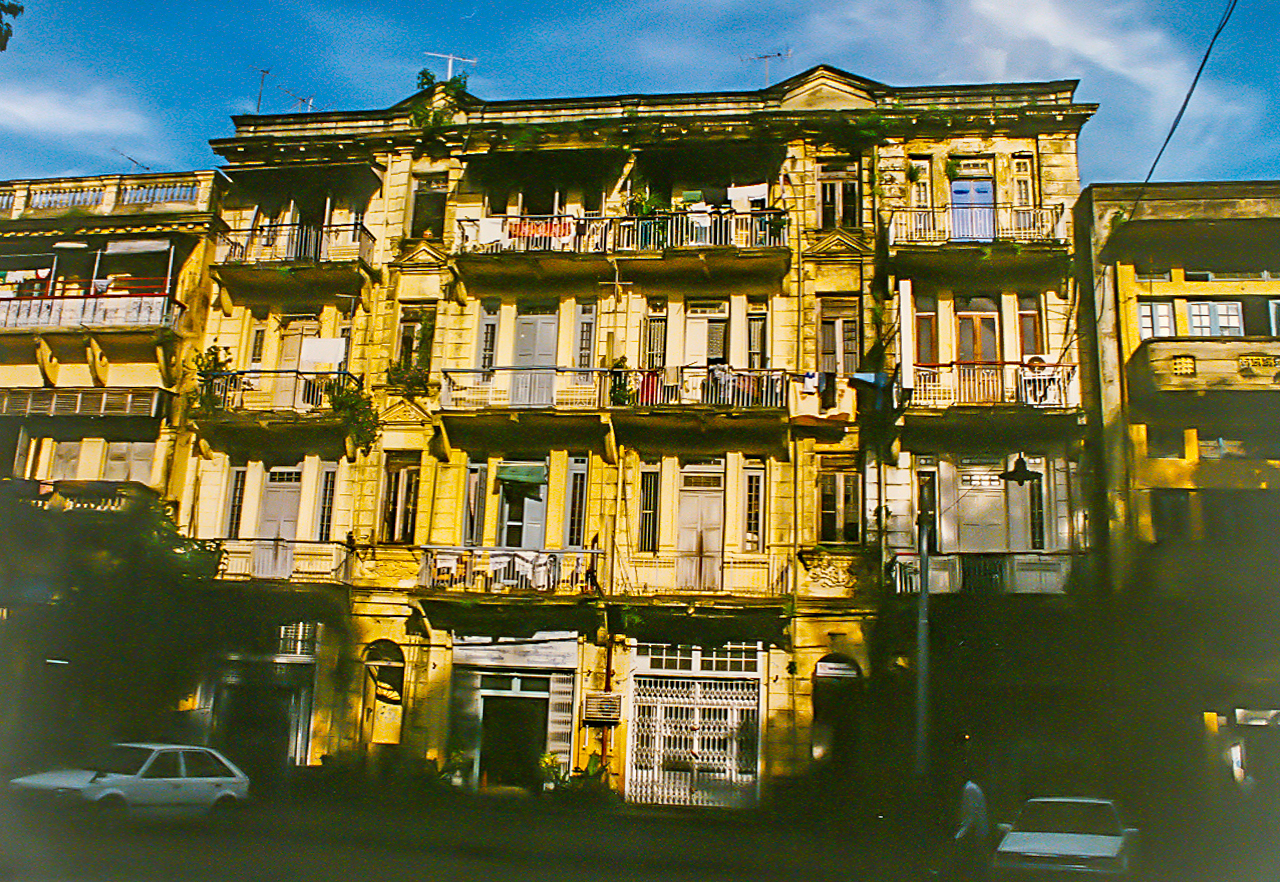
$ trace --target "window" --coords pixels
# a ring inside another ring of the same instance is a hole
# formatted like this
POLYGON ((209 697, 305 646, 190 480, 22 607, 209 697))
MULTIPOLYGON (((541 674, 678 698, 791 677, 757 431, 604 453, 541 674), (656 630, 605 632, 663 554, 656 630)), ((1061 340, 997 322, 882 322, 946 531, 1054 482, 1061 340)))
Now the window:
POLYGON ((759 647, 755 644, 729 643, 721 647, 701 647, 699 669, 705 672, 738 673, 756 672, 758 668, 759 647))
POLYGON ((860 541, 860 516, 859 503, 860 475, 855 472, 821 472, 819 476, 819 516, 820 528, 819 541, 833 543, 855 543, 860 541))
POLYGON ((570 460, 567 478, 567 506, 565 548, 580 549, 584 547, 588 478, 588 460, 584 458, 574 458, 570 460))
POLYGON ((850 375, 857 370, 860 357, 859 332, 859 302, 856 298, 848 299, 820 299, 820 307, 819 372, 850 375))
POLYGON ((658 528, 660 473, 659 467, 657 463, 642 465, 640 479, 639 520, 639 531, 637 550, 643 553, 656 553, 658 549, 658 528))
POLYGON ((689 645, 637 644, 637 654, 643 658, 647 658, 648 666, 650 670, 693 671, 694 647, 689 645))
POLYGON ((247 472, 245 467, 236 467, 231 470, 228 499, 227 518, 224 528, 224 535, 230 538, 238 538, 243 510, 247 472))
POLYGON ((648 304, 648 314, 645 320, 644 335, 643 368, 647 370, 661 369, 666 366, 667 306, 665 301, 650 300, 648 304))
POLYGON ((1171 337, 1175 335, 1175 326, 1173 305, 1172 301, 1144 301, 1139 303, 1139 324, 1140 338, 1144 340, 1156 337, 1171 337))
POLYGON ((445 209, 447 197, 447 174, 435 174, 415 180, 413 211, 410 234, 411 238, 423 238, 437 240, 443 239, 445 222, 445 209))
POLYGON ((760 552, 765 550, 764 531, 765 505, 765 465, 761 462, 749 462, 744 470, 744 505, 743 550, 749 552, 760 552))
POLYGON ((231 778, 235 775, 222 761, 215 756, 205 751, 188 750, 182 752, 185 766, 186 778, 231 778))
POLYGON ((1191 336, 1243 336, 1242 304, 1238 301, 1193 301, 1188 304, 1189 312, 1189 328, 1191 336))
POLYGON ((54 445, 50 466, 49 480, 62 480, 76 480, 81 448, 81 443, 78 439, 73 441, 57 441, 54 445))
MULTIPOLYGON (((1043 473, 1027 481, 1028 497, 1029 536, 1031 550, 1043 550, 1046 546, 1046 532, 1044 482, 1043 473)), ((1034 460, 1028 459, 1029 464, 1035 461, 1043 470, 1043 460, 1034 460)))
MULTIPOLYGON (((576 367, 588 371, 593 367, 597 304, 593 301, 580 301, 576 303, 575 327, 576 367)), ((577 383, 588 384, 594 381, 592 375, 589 371, 577 375, 577 383)))
POLYGON ((728 325, 728 305, 726 301, 691 301, 686 304, 685 347, 684 364, 691 366, 725 363, 727 353, 728 325))
POLYGON ((414 540, 421 460, 417 452, 388 453, 384 502, 382 540, 387 543, 411 544, 414 540))
POLYGON ((325 464, 322 468, 320 479, 320 490, 318 503, 317 528, 317 540, 322 541, 330 541, 333 526, 334 503, 336 492, 337 464, 325 464))
POLYGON ((464 543, 468 546, 476 547, 484 545, 485 513, 485 505, 488 491, 487 478, 487 463, 469 463, 467 477, 464 543))
MULTIPOLYGON (((496 355, 496 342, 498 327, 498 304, 494 302, 483 302, 480 308, 480 318, 478 351, 477 356, 477 367, 483 371, 489 371, 494 367, 496 355)), ((482 380, 488 383, 492 378, 492 372, 482 375, 482 380)))
POLYGON ((982 296, 958 297, 956 303, 958 329, 957 340, 957 361, 970 363, 997 363, 1001 360, 998 330, 999 326, 999 304, 995 295, 982 296))
POLYGON ((859 227, 859 166, 856 160, 823 161, 819 166, 819 228, 825 230, 841 227, 859 227))
POLYGON ((435 314, 433 310, 406 310, 402 316, 399 328, 396 362, 402 368, 419 367, 425 369, 429 367, 431 351, 435 330, 435 314))
MULTIPOLYGON (((936 471, 917 471, 917 508, 924 521, 930 527, 929 540, 929 551, 934 554, 938 553, 939 545, 939 533, 937 521, 937 476, 936 471)), ((926 462, 920 457, 916 464, 936 466, 936 460, 931 458, 926 462)))
POLYGON ((279 632, 278 653, 283 655, 312 656, 316 655, 318 631, 317 622, 300 621, 281 626, 279 632))
POLYGON ((250 368, 262 368, 267 330, 264 321, 255 321, 251 332, 250 363, 250 368))
POLYGON ((1044 339, 1042 330, 1039 294, 1031 293, 1019 293, 1018 299, 1019 334, 1021 347, 1021 353, 1024 358, 1031 356, 1044 354, 1044 339))
POLYGON ((1032 207, 1034 200, 1033 177, 1032 175, 1033 161, 1029 156, 1014 156, 1012 162, 1012 175, 1013 203, 1016 208, 1023 208, 1032 207))
POLYGON ((918 292, 914 296, 916 331, 916 354, 917 364, 926 365, 936 365, 938 361, 937 308, 936 295, 918 292))
POLYGON ((748 315, 748 359, 747 368, 752 369, 763 369, 768 366, 767 349, 767 315, 764 311, 764 306, 752 304, 751 311, 748 315))
POLYGON ((932 207, 931 157, 925 156, 911 156, 910 161, 910 170, 909 177, 913 179, 910 184, 910 198, 912 207, 919 209, 928 209, 932 207))
POLYGON ((148 779, 158 779, 177 778, 181 777, 180 758, 178 751, 165 751, 158 753, 141 777, 148 779))
POLYGON ((105 459, 103 466, 103 479, 109 481, 128 481, 142 483, 149 483, 151 479, 152 463, 156 446, 155 442, 110 442, 106 444, 105 459))

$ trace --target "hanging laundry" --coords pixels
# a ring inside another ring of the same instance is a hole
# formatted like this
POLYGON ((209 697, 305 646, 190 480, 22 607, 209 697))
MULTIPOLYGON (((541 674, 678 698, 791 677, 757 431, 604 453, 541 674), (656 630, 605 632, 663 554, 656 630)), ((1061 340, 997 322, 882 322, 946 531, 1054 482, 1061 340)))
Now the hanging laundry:
POLYGON ((485 245, 500 243, 505 240, 505 227, 506 217, 482 217, 478 222, 478 244, 485 245))
POLYGON ((451 573, 455 573, 459 559, 458 553, 452 552, 437 552, 435 555, 435 564, 436 570, 451 573))
POLYGON ((802 391, 805 394, 816 394, 818 391, 818 376, 816 372, 810 371, 803 374, 802 391))

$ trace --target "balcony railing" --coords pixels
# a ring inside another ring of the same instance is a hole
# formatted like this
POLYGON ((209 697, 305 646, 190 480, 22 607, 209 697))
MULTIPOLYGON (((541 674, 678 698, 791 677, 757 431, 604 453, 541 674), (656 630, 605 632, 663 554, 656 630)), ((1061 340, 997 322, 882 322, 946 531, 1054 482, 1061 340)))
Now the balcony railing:
POLYGON ((328 392, 339 387, 358 389, 362 386, 359 378, 342 371, 321 372, 293 370, 246 370, 221 372, 210 375, 205 388, 201 390, 201 405, 227 411, 291 411, 303 413, 330 409, 328 392))
POLYGON ((325 226, 293 223, 289 224, 270 224, 247 230, 232 230, 219 238, 215 259, 216 263, 313 263, 359 261, 372 265, 374 246, 374 235, 362 225, 353 223, 325 226))
MULTIPOLYGON (((966 553, 930 556, 929 593, 1024 594, 1059 594, 1064 593, 1077 553, 1035 551, 1004 553, 966 553)), ((920 590, 920 560, 915 553, 899 553, 894 560, 895 592, 901 594, 918 594, 920 590)))
POLYGON ((96 214, 112 214, 118 206, 130 205, 130 213, 148 206, 158 206, 157 210, 166 211, 180 205, 190 210, 207 207, 212 196, 214 172, 206 173, 111 176, 55 181, 16 181, 5 184, 0 190, 0 218, 12 218, 31 212, 86 211, 96 214))
POLYGON ((697 247, 777 248, 788 245, 786 212, 774 210, 741 212, 727 211, 668 212, 642 217, 580 217, 565 215, 533 216, 508 216, 459 220, 459 251, 478 253, 543 252, 602 253, 658 251, 668 248, 697 247))
POLYGON ((1079 405, 1079 390, 1075 381, 1076 367, 1068 364, 984 362, 955 362, 943 364, 916 364, 915 369, 915 385, 911 398, 911 407, 944 408, 956 405, 988 405, 1014 403, 1044 408, 1074 407, 1079 405))
MULTIPOLYGON (((0 329, 25 329, 106 327, 170 327, 182 307, 174 302, 164 293, 165 283, 159 280, 157 293, 142 293, 150 285, 139 285, 137 293, 115 293, 119 289, 111 288, 112 293, 87 296, 46 295, 34 296, 4 297, 4 288, 0 286, 0 329)), ((80 291, 83 287, 64 289, 80 291)), ((131 280, 145 283, 151 280, 131 280)), ((57 284, 55 290, 64 288, 57 284)))
POLYGON ((737 409, 781 409, 787 407, 787 372, 777 369, 738 369, 725 366, 675 367, 653 370, 607 369, 580 369, 560 367, 506 367, 443 371, 442 407, 466 411, 493 408, 549 408, 585 410, 616 408, 699 405, 737 409))
POLYGON ((300 541, 281 539, 229 539, 222 542, 223 554, 219 576, 228 579, 273 579, 331 583, 349 583, 351 576, 351 552, 345 544, 336 542, 300 541))
POLYGON ((787 595, 790 591, 795 560, 789 552, 741 552, 704 548, 664 550, 651 555, 639 553, 618 559, 618 568, 625 573, 629 591, 643 595, 720 593, 754 597, 787 595))
POLYGON ((419 573, 419 586, 436 590, 491 592, 585 593, 598 591, 597 574, 603 561, 603 550, 526 549, 522 548, 426 546, 419 573))
POLYGON ((891 231, 892 243, 923 243, 974 242, 1000 240, 1031 241, 1066 241, 1065 211, 1061 205, 1042 207, 996 205, 992 206, 948 206, 933 208, 898 209, 893 212, 891 231))

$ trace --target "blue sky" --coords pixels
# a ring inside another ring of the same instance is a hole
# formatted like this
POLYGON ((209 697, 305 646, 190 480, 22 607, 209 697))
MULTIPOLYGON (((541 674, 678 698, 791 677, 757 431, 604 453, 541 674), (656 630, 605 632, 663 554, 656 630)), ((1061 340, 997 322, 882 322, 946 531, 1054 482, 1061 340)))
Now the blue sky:
MULTIPOLYGON (((283 89, 313 100, 319 110, 385 107, 413 92, 417 70, 430 64, 443 75, 444 64, 423 52, 454 52, 480 61, 470 72, 470 91, 490 99, 755 88, 765 85, 763 65, 743 57, 790 50, 792 57, 769 67, 774 82, 822 62, 895 85, 1079 78, 1078 99, 1103 105, 1081 138, 1081 166, 1084 182, 1141 178, 1155 155, 1226 1, 1130 0, 617 0, 613 2, 501 0, 374 0, 345 4, 314 0, 263 0, 250 4, 140 0, 29 0, 7 51, 0 53, 0 179, 130 171, 126 154, 156 171, 217 166, 206 141, 231 133, 230 114, 254 111, 261 67, 271 70, 262 97, 263 112, 286 112, 299 106, 283 89)), ((1157 179, 1280 179, 1280 61, 1270 46, 1280 20, 1280 7, 1267 0, 1243 0, 1218 45, 1185 119, 1157 173, 1157 179)))

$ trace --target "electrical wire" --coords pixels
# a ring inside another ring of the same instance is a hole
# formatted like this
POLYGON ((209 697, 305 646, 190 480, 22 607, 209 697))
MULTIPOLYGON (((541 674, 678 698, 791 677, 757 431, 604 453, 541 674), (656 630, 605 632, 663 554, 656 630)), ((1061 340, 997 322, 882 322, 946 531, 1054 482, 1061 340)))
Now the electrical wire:
POLYGON ((1158 164, 1178 127, 1182 119, 1216 42, 1228 23, 1239 0, 1229 0, 1222 17, 1210 40, 1194 77, 1188 89, 1180 108, 1173 121, 1169 131, 1149 170, 1139 190, 1129 214, 1130 219, 1134 217, 1139 203, 1155 171, 1158 164))

